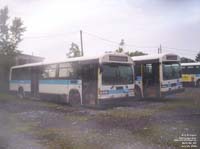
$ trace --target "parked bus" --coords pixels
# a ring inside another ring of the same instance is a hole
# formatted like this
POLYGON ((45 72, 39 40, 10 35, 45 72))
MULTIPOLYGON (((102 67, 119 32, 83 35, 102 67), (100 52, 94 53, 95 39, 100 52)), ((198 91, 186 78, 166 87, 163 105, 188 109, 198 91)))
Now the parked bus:
POLYGON ((181 64, 182 68, 182 77, 183 85, 185 86, 189 86, 187 85, 195 87, 200 87, 200 63, 183 63, 181 64))
POLYGON ((132 57, 133 60, 135 64, 135 91, 136 97, 140 98, 147 97, 161 97, 170 94, 184 91, 181 80, 181 73, 180 58, 178 55, 174 54, 156 54, 154 55, 149 55, 132 57))
POLYGON ((31 94, 31 96, 40 97, 40 95, 58 95, 63 97, 67 103, 74 104, 96 104, 107 99, 112 99, 126 97, 130 97, 134 96, 134 77, 133 63, 132 58, 128 56, 123 54, 111 53, 107 53, 102 56, 96 57, 86 57, 70 58, 65 61, 61 62, 45 63, 46 62, 28 64, 17 66, 12 67, 10 71, 10 91, 15 91, 21 97, 31 94))

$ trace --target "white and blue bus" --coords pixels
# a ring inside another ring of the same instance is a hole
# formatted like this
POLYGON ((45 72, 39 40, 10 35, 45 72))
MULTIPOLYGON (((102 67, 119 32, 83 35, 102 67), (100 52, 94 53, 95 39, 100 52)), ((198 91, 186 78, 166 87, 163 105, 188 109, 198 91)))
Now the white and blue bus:
POLYGON ((195 62, 197 63, 183 63, 181 64, 182 68, 182 77, 183 85, 187 86, 200 87, 200 62, 195 62))
POLYGON ((97 104, 108 99, 112 99, 126 97, 130 97, 134 96, 134 74, 133 63, 132 59, 128 56, 124 54, 110 53, 103 54, 105 55, 94 57, 84 57, 70 58, 62 62, 58 62, 46 63, 45 62, 28 64, 17 66, 12 67, 10 70, 10 91, 14 91, 21 97, 23 97, 30 94, 35 97, 39 97, 44 94, 53 95, 58 95, 63 97, 67 103, 74 104, 97 104))
POLYGON ((178 55, 174 54, 156 54, 154 55, 148 55, 132 57, 133 62, 134 60, 135 66, 135 93, 137 98, 150 97, 162 97, 171 94, 184 91, 181 78, 181 71, 180 58, 178 55))

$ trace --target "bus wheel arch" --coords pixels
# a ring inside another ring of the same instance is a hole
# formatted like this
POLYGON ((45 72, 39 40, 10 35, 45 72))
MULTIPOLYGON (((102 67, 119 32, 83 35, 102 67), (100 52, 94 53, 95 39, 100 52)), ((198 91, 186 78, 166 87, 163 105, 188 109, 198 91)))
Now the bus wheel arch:
POLYGON ((25 96, 24 90, 22 86, 21 85, 18 89, 17 96, 21 99, 23 99, 25 96))
POLYGON ((68 103, 73 106, 76 105, 80 105, 81 103, 81 99, 80 92, 76 89, 71 89, 69 92, 68 99, 68 103))
POLYGON ((137 84, 135 87, 135 97, 138 99, 142 99, 142 92, 139 86, 137 84))

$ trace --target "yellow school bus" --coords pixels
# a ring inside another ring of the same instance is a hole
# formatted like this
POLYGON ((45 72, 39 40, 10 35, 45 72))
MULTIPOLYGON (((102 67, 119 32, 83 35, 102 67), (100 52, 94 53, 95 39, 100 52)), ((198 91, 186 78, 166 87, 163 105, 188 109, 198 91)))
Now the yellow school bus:
POLYGON ((200 63, 183 63, 181 64, 182 70, 182 81, 184 86, 187 86, 200 87, 200 63))

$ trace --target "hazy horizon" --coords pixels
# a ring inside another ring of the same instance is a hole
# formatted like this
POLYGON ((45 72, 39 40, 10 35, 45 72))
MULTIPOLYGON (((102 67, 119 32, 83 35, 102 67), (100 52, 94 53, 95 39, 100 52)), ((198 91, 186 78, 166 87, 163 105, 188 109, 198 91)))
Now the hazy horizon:
POLYGON ((19 45, 19 50, 22 50, 24 54, 32 54, 44 57, 51 60, 65 59, 71 43, 74 42, 80 46, 79 30, 83 30, 83 35, 84 51, 85 55, 95 55, 114 50, 118 48, 118 44, 122 38, 125 40, 125 51, 133 51, 138 50, 150 54, 157 53, 157 49, 162 43, 163 52, 173 52, 185 57, 194 58, 200 50, 200 1, 196 0, 187 1, 187 0, 143 0, 121 0, 117 1, 113 0, 108 1, 104 0, 87 0, 83 2, 80 0, 59 0, 55 1, 51 0, 0 0, 0 9, 7 5, 9 9, 9 13, 10 19, 17 17, 21 17, 27 30, 24 34, 24 39, 19 45))

